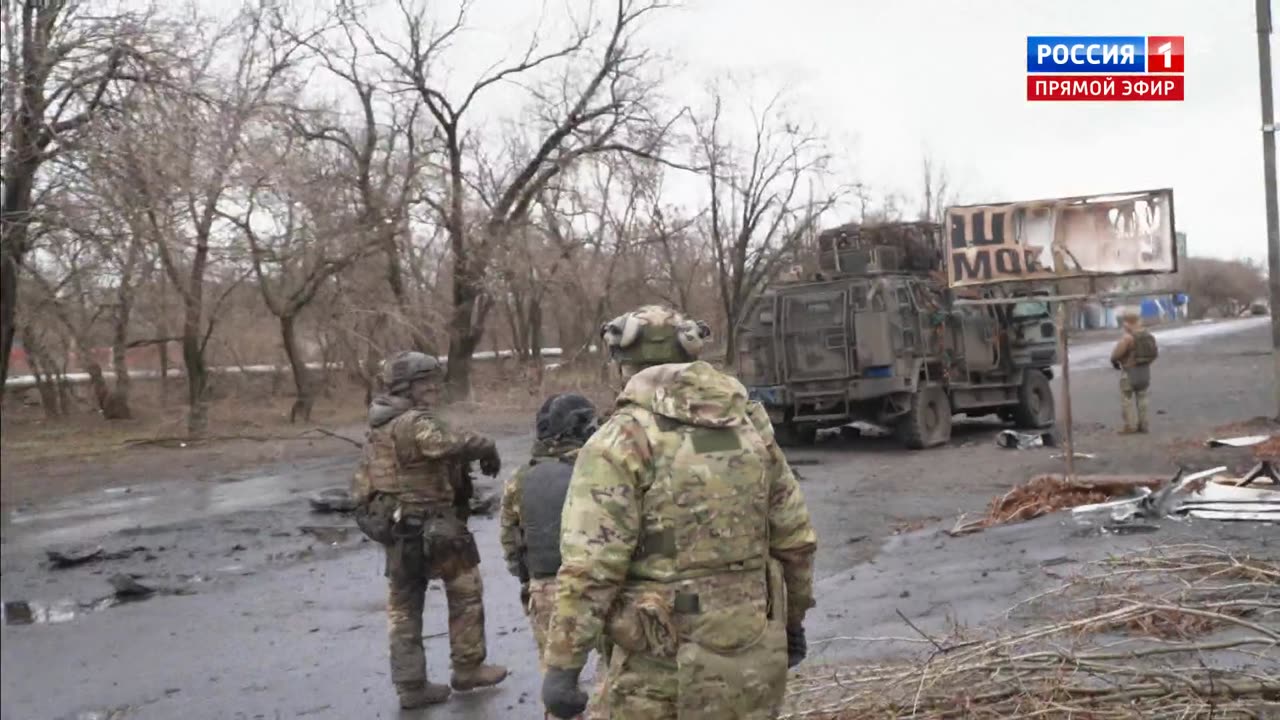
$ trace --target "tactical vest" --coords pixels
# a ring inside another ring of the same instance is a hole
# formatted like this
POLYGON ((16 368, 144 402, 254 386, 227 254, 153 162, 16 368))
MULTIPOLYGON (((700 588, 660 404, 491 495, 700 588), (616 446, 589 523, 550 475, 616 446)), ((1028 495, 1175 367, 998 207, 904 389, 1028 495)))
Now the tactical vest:
MULTIPOLYGON (((769 557, 769 454, 765 442, 751 422, 733 428, 713 428, 681 424, 639 408, 626 407, 616 413, 633 417, 643 429, 652 455, 641 483, 640 516, 641 530, 625 584, 607 623, 608 635, 616 648, 648 654, 675 663, 682 677, 703 677, 718 673, 740 674, 741 667, 773 668, 767 675, 786 682, 785 589, 779 562, 769 557)), ((742 687, 726 688, 717 701, 753 705, 762 701, 742 687)), ((708 698, 696 693, 682 693, 680 702, 698 703, 708 698)), ((700 710, 693 706, 682 711, 680 717, 697 717, 700 710)), ((744 706, 733 717, 750 717, 744 706)))
POLYGON ((553 578, 559 570, 561 558, 559 549, 562 511, 573 470, 572 460, 555 458, 541 458, 524 474, 520 512, 526 555, 525 561, 531 576, 535 578, 553 578))
POLYGON ((682 424, 637 408, 623 410, 641 423, 653 453, 647 486, 641 503, 642 531, 637 555, 630 567, 630 576, 638 580, 668 583, 719 573, 763 568, 768 552, 768 458, 763 439, 750 423, 730 428, 713 428, 682 424))
POLYGON ((370 430, 362 450, 362 456, 353 484, 353 497, 358 502, 362 502, 377 492, 395 495, 401 502, 435 505, 449 505, 453 499, 453 486, 449 480, 457 469, 457 461, 426 458, 419 452, 415 435, 418 421, 435 422, 428 412, 421 410, 409 410, 385 425, 370 430))
POLYGON ((1158 347, 1156 339, 1148 330, 1139 330, 1133 334, 1133 360, 1134 364, 1139 366, 1148 365, 1155 361, 1158 356, 1158 347))

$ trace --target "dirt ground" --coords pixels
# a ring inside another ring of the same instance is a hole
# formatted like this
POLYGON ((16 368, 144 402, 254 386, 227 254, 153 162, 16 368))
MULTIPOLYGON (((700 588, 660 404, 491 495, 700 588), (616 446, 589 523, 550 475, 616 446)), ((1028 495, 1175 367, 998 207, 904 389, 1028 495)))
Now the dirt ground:
MULTIPOLYGON (((3 594, 4 602, 2 718, 541 717, 534 646, 516 599, 518 586, 499 560, 496 519, 472 521, 484 560, 489 657, 513 668, 512 678, 492 691, 466 694, 427 714, 399 713, 387 677, 380 551, 362 540, 347 517, 312 513, 306 500, 313 491, 346 484, 355 458, 354 447, 334 438, 231 442, 196 448, 144 446, 79 459, 11 454, 7 427, 4 454, 3 594), (76 568, 50 570, 45 550, 83 543, 102 545, 105 556, 76 568), (121 572, 160 590, 144 602, 114 604, 108 579, 121 572), (10 602, 24 602, 37 618, 35 624, 11 624, 10 602)), ((1260 527, 1187 524, 1141 536, 1102 538, 1070 527, 1060 514, 955 539, 944 534, 962 516, 980 515, 992 498, 1034 475, 1063 470, 1058 448, 1002 449, 993 442, 1000 425, 964 420, 948 447, 909 453, 888 439, 832 434, 811 448, 790 451, 819 534, 818 603, 807 624, 815 662, 878 659, 895 651, 857 637, 905 634, 898 612, 929 633, 957 620, 980 625, 1051 580, 1045 563, 1081 562, 1111 549, 1170 539, 1244 544, 1274 556, 1276 545, 1258 542, 1260 527)), ((1080 473, 1138 473, 1172 476, 1180 463, 1195 468, 1252 465, 1249 451, 1206 449, 1204 439, 1223 433, 1274 432, 1274 414, 1267 319, 1163 330, 1151 397, 1152 435, 1118 437, 1118 377, 1105 361, 1109 343, 1078 341, 1072 347, 1074 436, 1080 473)), ((494 429, 504 461, 503 477, 527 456, 529 409, 514 401, 497 413, 463 408, 458 420, 494 429)), ((448 671, 443 594, 430 592, 427 611, 428 665, 434 678, 448 671)), ((360 428, 352 421, 334 428, 356 437, 360 428)))

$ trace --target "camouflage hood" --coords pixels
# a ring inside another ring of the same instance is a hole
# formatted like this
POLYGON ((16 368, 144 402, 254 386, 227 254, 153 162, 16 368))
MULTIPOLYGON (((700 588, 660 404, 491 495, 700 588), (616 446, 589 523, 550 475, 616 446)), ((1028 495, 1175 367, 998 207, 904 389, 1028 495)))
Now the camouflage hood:
POLYGON ((659 415, 687 424, 708 427, 735 427, 750 423, 747 390, 737 379, 718 371, 706 362, 698 361, 693 363, 656 365, 636 373, 629 381, 618 398, 618 406, 637 405, 659 415))

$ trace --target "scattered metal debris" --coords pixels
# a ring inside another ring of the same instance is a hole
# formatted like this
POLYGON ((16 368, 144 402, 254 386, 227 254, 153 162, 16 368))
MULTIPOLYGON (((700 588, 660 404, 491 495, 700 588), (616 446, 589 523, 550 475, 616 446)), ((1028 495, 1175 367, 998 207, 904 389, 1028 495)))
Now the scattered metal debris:
POLYGON ((308 498, 313 511, 321 513, 342 513, 354 511, 356 503, 349 490, 345 488, 330 488, 316 493, 308 498))
POLYGON ((1153 520, 1184 515, 1202 519, 1280 522, 1280 490, 1268 488, 1262 485, 1278 485, 1274 480, 1252 487, 1247 484, 1268 476, 1252 472, 1248 480, 1237 479, 1209 480, 1227 471, 1226 465, 1188 475, 1181 472, 1167 484, 1155 492, 1146 492, 1138 497, 1077 507, 1073 511, 1074 515, 1087 519, 1101 515, 1115 522, 1128 522, 1135 519, 1153 520))
POLYGON ((968 522, 962 515, 948 534, 952 536, 959 536, 982 530, 995 525, 1029 520, 1052 512, 1084 505, 1103 503, 1118 496, 1129 496, 1138 491, 1146 493, 1164 484, 1160 479, 1146 476, 1120 476, 1114 475, 1078 476, 1073 480, 1060 475, 1040 475, 992 501, 985 516, 968 522))
POLYGON ((137 546, 110 553, 106 552, 102 546, 88 545, 82 545, 71 547, 48 549, 46 555, 52 569, 66 569, 97 561, 125 559, 138 552, 145 552, 149 549, 144 546, 137 546))
POLYGON ((352 528, 349 526, 300 526, 299 529, 302 533, 311 535, 326 544, 335 545, 342 543, 347 539, 352 528))
POLYGON ((1011 430, 1003 430, 998 433, 996 440, 997 446, 1008 449, 1026 449, 1036 447, 1057 447, 1057 441, 1055 436, 1052 432, 1036 433, 1022 433, 1011 430))
POLYGON ((129 599, 129 600, 140 599, 153 595, 156 591, 155 589, 140 583, 131 576, 127 574, 120 573, 112 576, 108 581, 114 589, 116 597, 122 600, 129 599))
MULTIPOLYGON (((1097 455, 1093 453, 1074 452, 1071 456, 1076 459, 1096 459, 1097 455)), ((1051 455, 1052 459, 1066 460, 1067 453, 1055 453, 1051 455)))
POLYGON ((1253 435, 1228 438, 1220 438, 1210 439, 1205 443, 1209 447, 1234 447, 1238 448, 1258 445, 1267 441, 1272 437, 1269 435, 1253 435))

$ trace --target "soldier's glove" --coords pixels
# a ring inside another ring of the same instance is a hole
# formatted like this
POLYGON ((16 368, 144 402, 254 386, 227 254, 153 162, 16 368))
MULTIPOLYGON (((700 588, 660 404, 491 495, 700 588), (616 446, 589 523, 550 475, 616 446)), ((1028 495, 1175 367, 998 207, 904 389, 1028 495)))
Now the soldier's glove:
POLYGON ((547 669, 542 688, 542 698, 544 706, 552 716, 566 720, 582 714, 586 709, 588 702, 588 695, 579 688, 579 678, 582 668, 559 668, 551 667, 547 669))
POLYGON ((805 633, 803 626, 787 627, 788 668, 794 667, 804 660, 807 655, 807 643, 805 633))
POLYGON ((525 609, 528 608, 531 595, 528 582, 521 582, 520 599, 521 607, 525 609))
POLYGON ((501 469, 501 462, 498 454, 496 448, 492 448, 479 462, 481 472, 488 477, 496 477, 499 473, 501 469))

